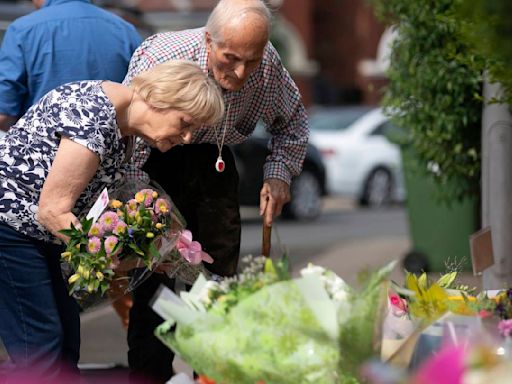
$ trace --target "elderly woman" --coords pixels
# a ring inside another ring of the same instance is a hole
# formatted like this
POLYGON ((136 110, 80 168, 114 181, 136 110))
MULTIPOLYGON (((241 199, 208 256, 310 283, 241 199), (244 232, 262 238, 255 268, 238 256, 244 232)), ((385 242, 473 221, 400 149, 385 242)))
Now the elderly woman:
POLYGON ((79 223, 76 215, 84 209, 104 187, 121 182, 123 165, 130 159, 133 140, 138 136, 162 152, 174 146, 189 143, 194 130, 203 124, 214 124, 223 116, 224 108, 221 94, 215 82, 207 77, 196 64, 184 61, 169 61, 137 76, 130 87, 107 81, 83 81, 65 84, 48 93, 23 116, 0 142, 0 336, 11 358, 8 369, 10 373, 27 370, 33 375, 58 383, 55 377, 65 371, 75 373, 79 355, 79 308, 69 295, 60 270, 61 241, 67 239, 58 231, 79 223))

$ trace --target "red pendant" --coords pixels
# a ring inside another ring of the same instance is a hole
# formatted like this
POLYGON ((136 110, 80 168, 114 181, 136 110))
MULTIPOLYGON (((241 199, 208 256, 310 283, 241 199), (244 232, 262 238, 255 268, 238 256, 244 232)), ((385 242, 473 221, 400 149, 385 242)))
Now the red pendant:
POLYGON ((220 173, 224 171, 225 169, 225 162, 223 161, 221 156, 219 156, 215 164, 215 169, 220 173))

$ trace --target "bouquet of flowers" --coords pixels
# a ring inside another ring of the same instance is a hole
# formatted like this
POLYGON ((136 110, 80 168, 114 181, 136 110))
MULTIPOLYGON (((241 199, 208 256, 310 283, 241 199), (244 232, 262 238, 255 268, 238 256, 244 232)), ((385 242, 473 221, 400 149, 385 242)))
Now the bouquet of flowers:
MULTIPOLYGON (((312 265, 302 271, 302 277, 293 279, 289 276, 286 257, 276 263, 264 257, 249 258, 249 264, 240 275, 220 281, 209 281, 200 275, 190 292, 181 292, 181 297, 176 296, 169 290, 163 290, 152 307, 167 320, 156 331, 156 335, 187 362, 195 371, 219 383, 253 384, 258 383, 314 383, 318 384, 343 383, 358 383, 357 374, 358 364, 373 355, 379 346, 380 335, 379 328, 386 288, 385 281, 394 263, 371 275, 363 289, 358 291, 350 287, 336 274, 321 267, 312 265)), ((202 377, 203 382, 214 382, 202 377)))
POLYGON ((190 231, 184 229, 184 221, 167 196, 160 194, 156 189, 142 188, 130 196, 128 191, 134 190, 134 185, 127 185, 114 193, 118 198, 110 200, 107 207, 95 222, 94 217, 82 219, 79 226, 73 226, 60 232, 69 237, 66 249, 62 254, 63 270, 69 284, 70 293, 85 308, 97 303, 107 297, 112 300, 132 290, 148 276, 156 270, 167 273, 171 277, 181 272, 189 281, 205 271, 200 264, 203 260, 210 262, 214 261, 201 249, 200 244, 193 241, 190 231), (125 203, 118 199, 125 197, 125 203))

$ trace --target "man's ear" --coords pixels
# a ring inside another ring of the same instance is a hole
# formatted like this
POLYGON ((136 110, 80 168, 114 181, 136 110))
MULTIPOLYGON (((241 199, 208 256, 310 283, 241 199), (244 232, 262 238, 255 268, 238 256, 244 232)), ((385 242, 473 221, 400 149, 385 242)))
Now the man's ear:
POLYGON ((205 39, 207 51, 207 53, 210 53, 211 51, 212 39, 210 33, 207 31, 205 31, 205 39))

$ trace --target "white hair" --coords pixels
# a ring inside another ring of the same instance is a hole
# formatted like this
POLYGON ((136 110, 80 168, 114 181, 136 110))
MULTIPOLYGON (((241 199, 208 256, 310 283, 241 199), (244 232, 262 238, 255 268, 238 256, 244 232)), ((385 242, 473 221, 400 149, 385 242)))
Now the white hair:
POLYGON ((270 10, 266 4, 261 0, 220 0, 211 13, 206 24, 206 30, 210 35, 213 41, 217 43, 223 42, 222 29, 226 26, 238 20, 248 14, 252 14, 260 16, 263 19, 267 26, 267 37, 270 33, 272 15, 270 10))

